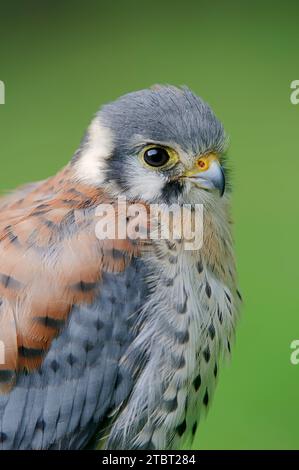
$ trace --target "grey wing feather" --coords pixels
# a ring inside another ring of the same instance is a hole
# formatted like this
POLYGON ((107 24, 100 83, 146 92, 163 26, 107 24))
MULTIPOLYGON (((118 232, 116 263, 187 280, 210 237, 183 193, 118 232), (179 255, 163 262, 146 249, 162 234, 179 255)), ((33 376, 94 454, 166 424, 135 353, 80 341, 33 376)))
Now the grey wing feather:
POLYGON ((147 290, 142 271, 145 269, 141 260, 133 259, 131 265, 122 273, 104 274, 100 292, 93 304, 73 307, 69 320, 59 337, 54 340, 39 370, 28 374, 21 374, 14 389, 7 395, 0 396, 0 449, 77 449, 85 447, 99 432, 108 415, 116 409, 129 397, 133 384, 132 376, 121 365, 121 359, 134 337, 134 324, 147 294, 147 290))

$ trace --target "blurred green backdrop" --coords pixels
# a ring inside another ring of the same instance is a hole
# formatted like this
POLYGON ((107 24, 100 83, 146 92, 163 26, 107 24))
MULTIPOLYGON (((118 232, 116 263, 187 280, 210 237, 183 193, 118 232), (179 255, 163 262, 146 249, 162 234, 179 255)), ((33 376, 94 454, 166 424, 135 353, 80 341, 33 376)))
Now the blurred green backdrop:
POLYGON ((148 1, 45 1, 0 2, 0 79, 6 83, 6 104, 0 107, 0 190, 6 190, 24 182, 43 178, 52 174, 67 162, 76 148, 91 117, 100 105, 126 92, 159 83, 186 84, 210 103, 231 136, 230 156, 234 183, 233 208, 240 283, 245 302, 231 364, 222 368, 217 392, 207 420, 199 428, 193 448, 214 449, 299 448, 299 368, 290 364, 290 342, 299 338, 298 237, 299 106, 290 104, 290 82, 299 78, 299 55, 298 2, 287 0, 283 2, 250 1, 246 2, 196 0, 148 1))

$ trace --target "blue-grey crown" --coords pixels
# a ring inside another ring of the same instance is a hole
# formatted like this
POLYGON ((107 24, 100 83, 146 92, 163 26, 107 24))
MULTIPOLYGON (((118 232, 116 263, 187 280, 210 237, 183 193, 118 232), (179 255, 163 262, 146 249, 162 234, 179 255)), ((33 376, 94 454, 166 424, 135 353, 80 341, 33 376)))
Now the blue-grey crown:
POLYGON ((221 153, 225 145, 225 133, 222 125, 213 112, 208 104, 186 87, 179 88, 172 86, 156 86, 149 89, 142 90, 124 95, 115 101, 104 106, 100 111, 101 123, 112 129, 114 135, 116 147, 127 146, 131 143, 135 136, 139 136, 150 142, 177 143, 184 151, 198 154, 213 150, 221 153))

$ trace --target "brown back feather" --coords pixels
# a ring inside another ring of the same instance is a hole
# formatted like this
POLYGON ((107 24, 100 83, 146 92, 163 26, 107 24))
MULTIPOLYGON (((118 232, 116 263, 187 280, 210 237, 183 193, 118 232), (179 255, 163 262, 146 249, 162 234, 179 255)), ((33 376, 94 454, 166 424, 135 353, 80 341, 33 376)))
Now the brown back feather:
POLYGON ((40 366, 53 338, 58 335, 66 321, 73 305, 92 302, 99 289, 103 271, 121 272, 125 269, 132 257, 139 254, 141 246, 129 240, 98 240, 95 234, 95 225, 97 221, 95 210, 99 203, 111 202, 108 196, 101 190, 73 183, 70 166, 53 178, 35 186, 20 199, 9 196, 7 205, 2 199, 0 206, 0 341, 4 343, 5 355, 4 363, 0 365, 0 390, 6 392, 13 386, 17 372, 25 369, 32 371, 40 366))

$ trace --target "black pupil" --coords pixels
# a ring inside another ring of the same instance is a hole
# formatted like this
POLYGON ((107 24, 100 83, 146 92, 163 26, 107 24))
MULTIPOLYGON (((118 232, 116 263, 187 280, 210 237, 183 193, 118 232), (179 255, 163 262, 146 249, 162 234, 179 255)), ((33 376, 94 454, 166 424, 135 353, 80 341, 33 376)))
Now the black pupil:
POLYGON ((151 166, 155 167, 159 167, 163 166, 168 162, 169 158, 168 152, 165 149, 156 147, 158 148, 152 148, 147 150, 144 154, 144 158, 145 162, 151 166))

